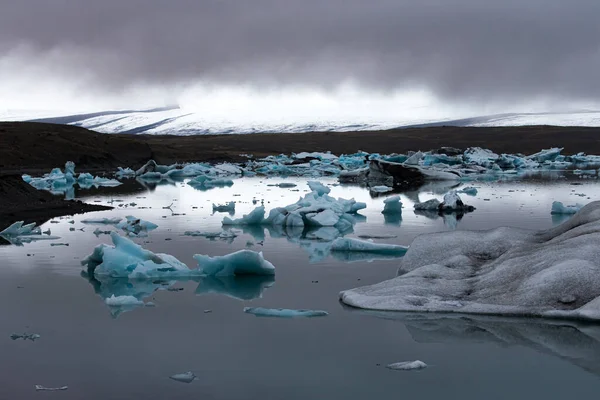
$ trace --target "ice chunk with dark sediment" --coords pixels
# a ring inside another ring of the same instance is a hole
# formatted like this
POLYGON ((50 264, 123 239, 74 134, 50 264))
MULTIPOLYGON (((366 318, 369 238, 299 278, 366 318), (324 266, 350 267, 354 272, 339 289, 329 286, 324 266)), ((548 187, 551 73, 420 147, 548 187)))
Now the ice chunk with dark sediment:
POLYGON ((340 294, 341 300, 351 306, 374 310, 428 312, 444 312, 579 319, 600 321, 600 248, 597 244, 600 239, 600 202, 592 202, 584 207, 569 220, 552 229, 537 231, 509 228, 499 228, 488 231, 459 231, 420 235, 414 240, 406 254, 400 261, 398 277, 373 285, 345 291, 340 294))
POLYGON ((147 236, 147 232, 156 229, 159 225, 131 216, 126 216, 124 220, 117 224, 116 227, 123 230, 127 232, 129 236, 147 236))
POLYGON ((265 260, 262 252, 256 252, 249 250, 241 250, 227 255, 211 257, 206 255, 197 254, 192 257, 198 262, 198 270, 202 275, 209 276, 223 276, 246 275, 275 275, 275 267, 269 261, 265 260))
POLYGON ((578 212, 584 205, 578 203, 574 205, 565 205, 561 202, 555 201, 552 204, 551 210, 551 214, 559 215, 560 214, 574 214, 578 212))
POLYGON ((423 369, 427 367, 427 364, 419 360, 414 360, 416 361, 410 361, 400 362, 389 364, 385 367, 393 370, 400 370, 405 371, 418 370, 423 369))
POLYGON ((19 340, 19 339, 23 340, 27 340, 34 341, 42 337, 38 334, 32 333, 26 333, 20 334, 14 333, 9 336, 13 340, 19 340))
POLYGON ((318 310, 303 310, 271 308, 255 307, 247 307, 243 309, 245 313, 252 314, 258 317, 265 317, 288 318, 302 318, 321 317, 329 315, 326 311, 318 310))

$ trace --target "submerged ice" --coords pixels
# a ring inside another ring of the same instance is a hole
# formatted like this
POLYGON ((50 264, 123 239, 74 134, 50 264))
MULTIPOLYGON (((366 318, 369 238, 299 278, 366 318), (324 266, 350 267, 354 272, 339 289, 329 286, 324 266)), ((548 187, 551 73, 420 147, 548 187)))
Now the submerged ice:
POLYGON ((500 228, 485 232, 458 231, 422 235, 416 238, 401 261, 397 277, 382 283, 341 292, 340 297, 343 302, 354 307, 378 310, 424 312, 447 312, 533 316, 600 320, 600 247, 596 246, 600 238, 600 202, 592 202, 584 207, 569 220, 554 228, 539 232, 510 228, 500 228))

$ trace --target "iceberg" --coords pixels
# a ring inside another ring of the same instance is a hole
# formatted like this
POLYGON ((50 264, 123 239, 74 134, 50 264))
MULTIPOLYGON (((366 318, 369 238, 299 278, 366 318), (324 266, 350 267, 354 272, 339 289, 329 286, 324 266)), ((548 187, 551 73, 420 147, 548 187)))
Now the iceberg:
POLYGON ((414 203, 414 210, 419 211, 436 211, 448 213, 455 212, 464 213, 474 211, 475 207, 468 205, 464 204, 457 191, 453 190, 446 194, 445 194, 442 202, 440 202, 436 199, 432 199, 422 203, 414 203))
POLYGON ((600 202, 592 202, 584 207, 569 220, 554 228, 538 232, 511 228, 500 228, 488 231, 459 231, 421 235, 416 238, 403 258, 396 278, 373 285, 341 292, 340 299, 350 306, 374 310, 484 314, 578 319, 600 321, 600 248, 596 245, 600 239, 600 202))
POLYGON ((259 206, 249 213, 240 218, 233 220, 228 217, 224 217, 222 224, 227 226, 231 225, 235 226, 244 225, 259 225, 263 224, 264 220, 265 210, 264 206, 259 206))
POLYGON ((409 361, 393 363, 386 366, 386 368, 394 370, 401 370, 405 371, 414 370, 418 370, 423 369, 427 367, 427 364, 419 360, 414 360, 416 361, 409 361))
POLYGON ((387 244, 380 244, 367 240, 363 240, 348 238, 339 238, 332 242, 330 250, 333 252, 360 252, 385 255, 403 256, 407 252, 408 248, 404 246, 387 244))
POLYGON ((191 269, 171 255, 165 254, 156 254, 143 248, 125 237, 120 236, 115 232, 111 232, 110 236, 114 246, 103 244, 97 246, 92 253, 81 261, 82 266, 86 267, 87 274, 101 280, 103 278, 128 278, 133 279, 190 277, 201 275, 200 271, 191 269))
POLYGON ((243 311, 246 313, 254 315, 258 317, 266 317, 289 318, 297 318, 301 317, 306 318, 327 316, 329 314, 325 311, 319 310, 304 310, 282 309, 278 309, 258 307, 245 307, 243 311))
POLYGON ((218 256, 212 257, 205 255, 196 254, 192 257, 197 261, 199 266, 197 271, 204 276, 224 276, 247 275, 275 275, 275 267, 271 263, 264 259, 262 252, 256 252, 249 250, 241 250, 224 256, 218 256))
POLYGON ((564 214, 564 215, 571 214, 576 214, 584 205, 578 203, 574 205, 570 205, 566 206, 561 202, 555 201, 552 204, 551 210, 551 214, 555 215, 559 215, 564 214))
POLYGON ((118 167, 118 171, 115 174, 118 178, 122 179, 123 178, 132 178, 136 176, 136 172, 130 168, 128 167, 126 168, 118 167))
POLYGON ((382 212, 382 214, 402 214, 402 203, 400 200, 400 196, 391 196, 393 197, 389 197, 384 200, 384 208, 382 212))
POLYGON ((236 202, 232 201, 225 204, 221 205, 212 204, 212 208, 213 212, 225 212, 234 213, 235 211, 235 203, 236 202))

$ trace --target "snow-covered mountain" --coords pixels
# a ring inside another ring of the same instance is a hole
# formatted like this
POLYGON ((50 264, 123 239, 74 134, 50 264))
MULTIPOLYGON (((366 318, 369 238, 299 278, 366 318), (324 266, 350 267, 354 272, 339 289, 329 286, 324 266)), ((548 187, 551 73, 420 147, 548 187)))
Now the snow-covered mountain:
POLYGON ((279 120, 275 117, 265 120, 248 120, 240 121, 224 118, 219 119, 207 118, 200 113, 188 111, 175 107, 138 111, 134 110, 118 111, 110 111, 71 115, 64 113, 17 111, 0 111, 0 121, 34 121, 76 125, 104 133, 195 135, 206 134, 223 134, 269 132, 277 132, 286 133, 316 131, 351 131, 388 129, 402 127, 419 127, 448 125, 453 126, 510 126, 533 125, 579 126, 600 126, 600 111, 584 111, 557 113, 513 113, 471 117, 461 119, 419 120, 404 116, 392 121, 383 122, 365 119, 354 121, 326 120, 322 119, 293 122, 279 120))

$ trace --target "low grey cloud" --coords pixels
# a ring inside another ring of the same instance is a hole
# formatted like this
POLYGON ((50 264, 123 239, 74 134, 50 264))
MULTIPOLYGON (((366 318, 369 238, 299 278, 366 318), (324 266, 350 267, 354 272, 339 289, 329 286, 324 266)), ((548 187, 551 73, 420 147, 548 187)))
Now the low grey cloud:
POLYGON ((166 0, 0 0, 0 61, 9 54, 34 64, 48 62, 51 73, 67 77, 73 74, 84 76, 106 91, 117 91, 125 85, 181 86, 197 80, 217 84, 245 84, 268 87, 306 85, 327 89, 348 81, 370 90, 385 91, 424 86, 445 101, 477 101, 484 99, 508 101, 549 97, 600 102, 600 2, 596 0, 496 0, 166 0))

